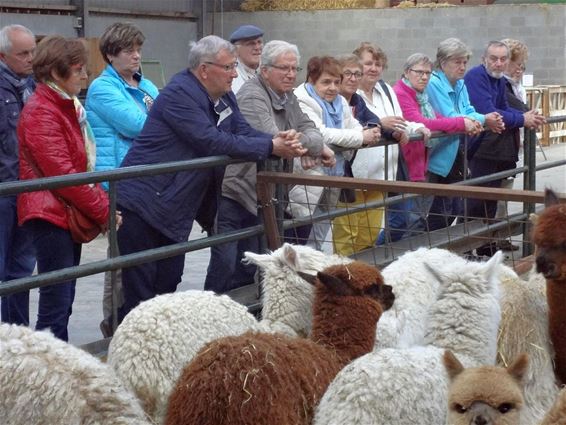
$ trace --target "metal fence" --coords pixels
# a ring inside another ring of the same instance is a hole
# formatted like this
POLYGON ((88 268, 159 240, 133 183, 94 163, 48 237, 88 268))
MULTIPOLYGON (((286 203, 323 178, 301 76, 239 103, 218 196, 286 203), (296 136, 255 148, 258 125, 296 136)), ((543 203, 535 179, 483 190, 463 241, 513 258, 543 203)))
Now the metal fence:
MULTIPOLYGON (((529 240, 529 214, 535 211, 535 204, 543 202, 543 192, 535 192, 536 171, 566 165, 566 159, 536 165, 535 158, 536 143, 534 131, 525 130, 524 149, 524 165, 512 170, 476 179, 471 179, 452 185, 320 176, 308 176, 270 172, 258 172, 258 201, 263 212, 264 224, 224 234, 211 236, 127 255, 117 256, 115 224, 116 196, 115 183, 120 180, 144 176, 206 168, 243 162, 226 156, 218 156, 154 165, 136 166, 101 172, 82 173, 24 181, 0 183, 0 197, 19 193, 108 181, 111 211, 110 236, 110 258, 64 269, 0 283, 0 296, 91 275, 170 257, 228 242, 265 234, 268 248, 275 249, 281 245, 285 230, 376 208, 392 208, 402 200, 417 196, 438 195, 521 203, 522 209, 497 221, 465 220, 460 224, 433 232, 425 231, 395 243, 389 243, 353 254, 357 258, 377 265, 387 263, 403 252, 420 246, 443 247, 459 252, 466 252, 487 240, 520 236, 522 245, 521 255, 528 255, 532 249, 529 240), (323 214, 288 220, 284 219, 284 212, 288 199, 274 199, 274 193, 285 193, 289 185, 321 186, 328 189, 337 188, 350 188, 388 193, 394 192, 399 195, 349 208, 331 208, 323 214), (524 190, 497 189, 472 186, 487 181, 511 176, 523 173, 524 190), (284 189, 276 191, 277 186, 284 189)), ((548 118, 549 123, 566 121, 566 116, 548 118)), ((444 136, 444 133, 434 133, 434 137, 444 136)))

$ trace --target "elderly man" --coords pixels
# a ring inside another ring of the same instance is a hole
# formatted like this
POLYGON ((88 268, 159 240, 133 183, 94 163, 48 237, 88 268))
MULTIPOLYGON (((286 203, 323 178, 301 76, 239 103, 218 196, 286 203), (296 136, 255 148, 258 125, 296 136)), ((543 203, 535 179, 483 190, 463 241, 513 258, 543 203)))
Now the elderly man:
MULTIPOLYGON (((516 138, 509 137, 509 131, 513 132, 520 127, 535 128, 544 123, 545 119, 534 110, 524 112, 511 107, 508 102, 506 92, 506 83, 503 77, 509 60, 509 51, 507 45, 498 41, 490 41, 482 58, 483 63, 471 69, 465 76, 465 81, 469 94, 470 102, 479 114, 500 113, 506 129, 500 134, 489 131, 482 132, 477 139, 472 142, 472 150, 468 152, 472 177, 478 177, 516 168, 516 164, 518 160, 519 142, 516 138)), ((469 204, 469 214, 474 217, 494 218, 497 206, 496 201, 471 200, 469 204)), ((475 250, 479 256, 492 255, 496 249, 496 243, 489 243, 475 250)), ((488 187, 501 187, 500 179, 483 184, 488 187)))
MULTIPOLYGON (((36 46, 34 34, 22 25, 11 25, 0 29, 0 182, 16 181, 19 175, 18 162, 18 145, 16 129, 20 113, 25 103, 36 87, 32 77, 32 58, 36 46)), ((2 196, 0 202, 0 282, 32 275, 35 263, 35 256, 30 235, 22 228, 17 226, 16 196, 2 196)), ((29 325, 29 291, 2 297, 1 306, 1 322, 29 325)))
MULTIPOLYGON (((192 45, 188 60, 188 69, 178 73, 162 91, 150 111, 142 132, 134 141, 121 166, 162 163, 224 154, 253 161, 264 160, 272 156, 290 158, 303 155, 307 150, 302 148, 297 132, 260 132, 249 126, 242 116, 231 90, 231 84, 236 75, 235 46, 217 36, 207 36, 192 45)), ((223 166, 158 175, 122 181, 117 185, 117 202, 123 216, 123 223, 118 232, 118 242, 121 255, 186 241, 190 233, 194 220, 198 220, 205 229, 209 231, 216 212, 217 199, 220 195, 223 166)), ((184 255, 173 257, 123 269, 124 304, 119 313, 120 320, 140 302, 159 294, 174 292, 183 272, 184 255)))
MULTIPOLYGON (((260 72, 257 78, 247 81, 238 93, 238 103, 244 117, 255 129, 270 133, 275 133, 280 130, 295 129, 300 135, 300 142, 308 151, 309 156, 320 157, 324 165, 331 166, 335 161, 333 151, 325 145, 321 134, 312 121, 303 113, 293 92, 300 58, 297 46, 283 41, 274 40, 266 44, 262 52, 260 72)), ((257 167, 255 161, 227 166, 222 189, 222 196, 217 219, 217 232, 222 233, 259 224, 256 190, 256 177, 257 167)), ((205 283, 205 289, 221 293, 253 281, 255 267, 241 265, 242 253, 247 250, 257 252, 259 248, 258 238, 251 238, 243 241, 232 242, 211 248, 211 258, 205 283)))
POLYGON ((244 25, 237 28, 230 36, 229 40, 236 46, 238 59, 238 65, 236 69, 238 74, 237 78, 232 82, 232 89, 235 94, 239 91, 243 84, 248 80, 256 76, 257 71, 259 67, 263 44, 263 30, 253 25, 244 25))

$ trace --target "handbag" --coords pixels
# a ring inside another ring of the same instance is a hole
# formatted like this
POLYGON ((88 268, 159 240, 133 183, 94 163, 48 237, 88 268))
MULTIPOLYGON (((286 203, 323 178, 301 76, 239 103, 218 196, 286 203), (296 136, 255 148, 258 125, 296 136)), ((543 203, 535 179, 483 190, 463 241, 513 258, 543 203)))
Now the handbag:
MULTIPOLYGON (((342 188, 339 195, 339 202, 344 203, 354 203, 356 200, 355 189, 349 188, 342 188)), ((354 158, 355 160, 355 154, 351 161, 345 160, 344 167, 344 177, 349 177, 353 178, 352 165, 354 158)))
MULTIPOLYGON (((65 205, 68 227, 72 240, 76 243, 87 243, 93 240, 100 234, 102 230, 98 224, 86 216, 78 209, 74 206, 68 203, 61 197, 56 198, 65 205)), ((22 154, 25 158, 30 166, 38 177, 42 178, 44 176, 30 158, 26 151, 22 148, 22 154)))

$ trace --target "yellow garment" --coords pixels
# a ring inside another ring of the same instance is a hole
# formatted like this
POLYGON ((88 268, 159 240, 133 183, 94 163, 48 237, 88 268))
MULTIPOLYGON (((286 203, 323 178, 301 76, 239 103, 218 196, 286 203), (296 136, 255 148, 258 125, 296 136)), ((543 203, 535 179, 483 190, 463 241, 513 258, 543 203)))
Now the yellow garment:
MULTIPOLYGON (((366 248, 373 247, 375 243, 377 236, 382 227, 382 223, 384 215, 384 208, 376 208, 335 218, 333 221, 333 237, 334 253, 342 255, 349 256, 366 248)), ((337 208, 344 208, 363 205, 370 202, 383 200, 383 193, 375 191, 366 191, 356 190, 356 199, 355 203, 351 204, 338 203, 337 208)))

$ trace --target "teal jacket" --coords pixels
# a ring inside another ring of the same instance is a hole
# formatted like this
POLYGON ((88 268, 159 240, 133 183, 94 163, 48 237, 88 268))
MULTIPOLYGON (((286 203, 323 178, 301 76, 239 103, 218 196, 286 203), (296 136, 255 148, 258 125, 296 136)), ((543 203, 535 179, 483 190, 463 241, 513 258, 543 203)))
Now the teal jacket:
MULTIPOLYGON (((435 70, 432 75, 426 89, 431 105, 435 111, 446 117, 455 117, 462 116, 479 121, 483 125, 485 121, 485 115, 476 112, 470 102, 468 92, 463 79, 457 81, 454 87, 449 81, 443 71, 435 70)), ((432 151, 429 159, 428 170, 434 173, 445 177, 450 171, 455 160, 461 135, 455 135, 443 138, 441 143, 432 151)))
MULTIPOLYGON (((138 136, 142 129, 146 120, 148 109, 144 101, 144 96, 150 95, 154 100, 159 94, 157 87, 150 81, 141 77, 138 88, 128 85, 112 66, 108 65, 104 71, 93 81, 88 90, 86 100, 87 119, 92 128, 96 141, 96 170, 111 170, 119 166, 130 147, 134 138, 138 136)), ((106 190, 108 185, 103 185, 106 190)))

